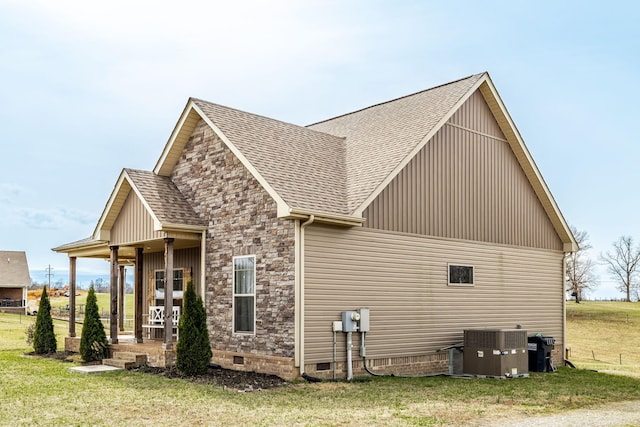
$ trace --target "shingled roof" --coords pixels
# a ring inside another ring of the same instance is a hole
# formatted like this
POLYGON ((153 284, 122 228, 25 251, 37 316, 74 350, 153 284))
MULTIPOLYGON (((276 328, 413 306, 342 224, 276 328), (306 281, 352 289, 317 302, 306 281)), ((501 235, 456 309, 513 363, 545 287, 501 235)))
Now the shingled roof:
POLYGON ((490 107, 516 156, 563 241, 571 248, 577 247, 569 229, 487 73, 481 73, 307 126, 299 126, 197 99, 190 98, 152 172, 124 169, 94 233, 93 240, 101 240, 100 230, 112 227, 129 187, 134 189, 156 222, 156 228, 169 224, 198 227, 205 226, 169 178, 198 122, 204 120, 227 147, 244 165, 276 202, 280 218, 305 218, 312 214, 316 216, 316 221, 341 223, 347 225, 362 224, 362 212, 385 188, 476 90, 480 91, 490 107))
POLYGON ((289 206, 299 208, 346 215, 350 213, 348 205, 345 139, 292 124, 195 99, 192 101, 236 148, 245 156, 247 160, 274 189, 289 206))
POLYGON ((311 129, 346 138, 346 159, 348 204, 349 212, 354 213, 385 180, 407 163, 416 151, 424 145, 436 129, 455 111, 454 107, 464 98, 484 74, 477 74, 466 78, 347 114, 309 126, 311 129))
POLYGON ((140 197, 143 204, 149 208, 151 216, 160 224, 169 225, 179 224, 184 225, 203 226, 207 224, 194 211, 189 203, 171 180, 167 177, 156 175, 153 172, 126 168, 124 171, 129 179, 132 186, 140 197))
POLYGON ((198 99, 191 99, 153 171, 160 175, 169 176, 198 120, 204 119, 209 125, 254 175, 278 203, 280 216, 286 217, 291 212, 300 211, 345 217, 357 223, 364 203, 371 198, 400 170, 478 85, 483 73, 367 108, 305 127, 292 124, 218 105, 198 99))
MULTIPOLYGON (((167 177, 158 175, 148 171, 124 168, 121 173, 102 214, 91 239, 94 242, 108 239, 103 236, 103 232, 109 231, 115 222, 126 199, 131 191, 134 192, 153 220, 155 230, 164 230, 177 227, 181 228, 192 227, 202 230, 206 224, 194 211, 189 203, 171 180, 167 177)), ((53 250, 65 249, 62 246, 53 250)))
POLYGON ((27 260, 26 253, 22 251, 0 251, 0 287, 27 287, 31 285, 31 280, 27 260))

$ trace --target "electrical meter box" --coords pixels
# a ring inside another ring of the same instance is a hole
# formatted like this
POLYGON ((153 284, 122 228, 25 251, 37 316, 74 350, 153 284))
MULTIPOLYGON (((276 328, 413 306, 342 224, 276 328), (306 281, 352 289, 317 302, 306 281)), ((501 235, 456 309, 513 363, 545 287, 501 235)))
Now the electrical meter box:
POLYGON ((358 325, 360 318, 360 313, 357 311, 343 311, 341 316, 342 322, 343 332, 358 332, 358 325))

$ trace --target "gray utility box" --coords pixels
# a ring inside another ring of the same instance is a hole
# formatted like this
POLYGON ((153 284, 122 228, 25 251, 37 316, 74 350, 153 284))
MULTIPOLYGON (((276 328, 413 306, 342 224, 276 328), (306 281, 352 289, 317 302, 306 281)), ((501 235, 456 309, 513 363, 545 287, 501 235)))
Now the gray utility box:
POLYGON ((341 317, 343 332, 358 332, 358 323, 360 319, 360 314, 356 311, 345 311, 341 313, 341 317))
POLYGON ((503 377, 510 377, 528 373, 528 344, 527 331, 520 329, 484 329, 480 330, 464 330, 463 374, 503 377))

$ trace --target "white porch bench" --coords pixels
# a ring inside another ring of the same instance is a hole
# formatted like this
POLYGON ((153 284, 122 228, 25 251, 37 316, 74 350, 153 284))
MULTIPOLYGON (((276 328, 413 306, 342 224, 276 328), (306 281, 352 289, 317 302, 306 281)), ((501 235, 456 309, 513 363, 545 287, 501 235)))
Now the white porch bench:
MULTIPOLYGON (((164 320, 164 306, 149 306, 148 322, 142 325, 142 328, 147 329, 147 335, 150 340, 151 337, 151 329, 160 329, 164 330, 165 325, 164 320)), ((174 306, 172 312, 172 330, 175 330, 174 336, 176 337, 176 342, 178 339, 178 324, 180 316, 180 307, 174 306)))

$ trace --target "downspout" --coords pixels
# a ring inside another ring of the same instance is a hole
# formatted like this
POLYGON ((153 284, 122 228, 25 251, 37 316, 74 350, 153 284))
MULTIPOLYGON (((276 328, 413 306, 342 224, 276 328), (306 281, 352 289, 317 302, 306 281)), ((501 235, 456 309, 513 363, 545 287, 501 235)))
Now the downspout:
POLYGON ((561 292, 562 300, 562 334, 563 338, 562 343, 561 357, 563 361, 567 362, 568 360, 566 356, 566 287, 567 283, 566 272, 566 267, 567 257, 571 255, 571 252, 565 252, 563 256, 562 263, 562 294, 561 292))
POLYGON ((203 229, 201 236, 200 262, 200 294, 202 298, 205 307, 207 307, 206 294, 206 286, 205 282, 206 274, 206 235, 207 231, 203 229))
POLYGON ((305 243, 304 234, 305 228, 313 223, 315 219, 315 215, 310 215, 307 220, 300 225, 299 244, 297 260, 298 262, 298 271, 299 275, 298 282, 298 294, 299 296, 298 301, 299 313, 298 322, 299 344, 299 368, 301 376, 305 376, 304 369, 304 289, 304 241, 305 243))

